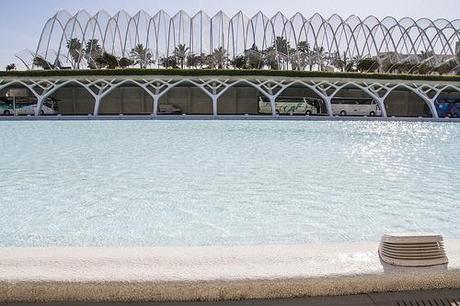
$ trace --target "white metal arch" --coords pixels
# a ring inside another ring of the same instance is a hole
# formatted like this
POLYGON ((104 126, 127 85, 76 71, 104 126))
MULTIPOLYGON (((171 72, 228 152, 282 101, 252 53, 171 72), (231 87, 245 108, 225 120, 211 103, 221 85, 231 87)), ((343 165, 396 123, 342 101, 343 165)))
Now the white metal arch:
MULTIPOLYGON (((160 57, 169 55, 179 43, 186 43, 191 53, 210 55, 216 47, 222 47, 230 51, 232 57, 239 56, 251 46, 255 44, 261 52, 272 45, 272 40, 276 43, 276 36, 292 42, 291 46, 295 50, 299 41, 304 40, 313 48, 324 47, 325 51, 346 54, 349 58, 370 56, 377 57, 393 53, 399 54, 410 53, 416 57, 418 50, 427 51, 438 50, 437 60, 446 61, 443 55, 455 55, 454 45, 460 38, 460 22, 443 19, 431 20, 424 18, 417 20, 407 17, 397 20, 391 16, 381 19, 371 16, 363 19, 356 16, 351 16, 345 19, 337 15, 325 18, 317 13, 309 18, 299 13, 290 17, 278 12, 271 17, 259 12, 250 18, 240 11, 231 17, 220 11, 211 18, 201 10, 192 17, 182 10, 171 17, 162 10, 152 16, 142 11, 132 16, 121 10, 111 17, 104 10, 91 15, 80 12, 72 15, 65 11, 61 11, 48 20, 41 34, 35 54, 48 56, 53 49, 57 54, 57 58, 61 58, 63 53, 68 53, 65 47, 67 41, 73 38, 86 42, 100 35, 106 49, 120 57, 126 56, 135 43, 145 43, 146 47, 151 47, 156 60, 160 57), (62 36, 56 46, 50 37, 62 36), (83 35, 75 33, 77 27, 82 28, 83 35), (72 29, 69 33, 69 25, 72 29)), ((288 62, 298 60, 295 53, 288 50, 288 62)), ((290 70, 292 65, 288 64, 278 68, 290 70)), ((279 47, 275 45, 275 52, 279 52, 279 47)))

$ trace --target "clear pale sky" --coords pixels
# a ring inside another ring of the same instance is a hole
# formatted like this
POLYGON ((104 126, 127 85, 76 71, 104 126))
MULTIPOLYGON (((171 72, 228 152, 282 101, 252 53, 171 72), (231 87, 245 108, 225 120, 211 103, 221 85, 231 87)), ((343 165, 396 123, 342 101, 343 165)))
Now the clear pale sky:
POLYGON ((211 15, 222 9, 230 16, 240 10, 251 16, 260 10, 269 16, 279 11, 291 16, 298 11, 308 16, 317 12, 326 16, 336 13, 345 16, 355 14, 361 17, 372 15, 383 17, 390 15, 398 18, 408 16, 415 18, 427 17, 436 19, 443 17, 451 20, 460 18, 460 0, 334 0, 215 0, 71 0, 1 0, 0 37, 0 70, 4 70, 6 65, 13 62, 19 64, 13 55, 19 51, 26 49, 35 49, 42 27, 48 18, 55 14, 59 9, 66 9, 73 13, 81 9, 87 9, 91 14, 100 9, 104 9, 113 14, 120 9, 124 9, 133 14, 142 8, 152 14, 162 8, 171 15, 182 9, 191 14, 202 9, 211 15))

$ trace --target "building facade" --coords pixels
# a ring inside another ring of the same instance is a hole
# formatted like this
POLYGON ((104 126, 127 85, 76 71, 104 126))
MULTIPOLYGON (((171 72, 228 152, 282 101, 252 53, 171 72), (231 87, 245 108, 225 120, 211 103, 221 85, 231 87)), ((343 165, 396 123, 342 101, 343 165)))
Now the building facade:
POLYGON ((244 76, 196 76, 164 75, 122 76, 118 75, 108 76, 83 76, 55 76, 35 78, 27 77, 0 77, 0 96, 29 96, 32 103, 36 103, 35 116, 44 115, 43 106, 50 99, 55 100, 57 112, 62 115, 141 115, 158 116, 171 113, 189 115, 208 115, 212 116, 231 115, 306 115, 297 113, 279 114, 277 104, 287 97, 305 97, 321 101, 313 115, 324 116, 334 116, 334 104, 343 103, 336 99, 350 99, 354 103, 360 99, 369 99, 379 106, 382 117, 396 116, 401 117, 438 117, 436 102, 441 98, 460 102, 460 83, 456 81, 423 81, 320 77, 244 76), (267 102, 270 112, 261 112, 261 100, 267 102))

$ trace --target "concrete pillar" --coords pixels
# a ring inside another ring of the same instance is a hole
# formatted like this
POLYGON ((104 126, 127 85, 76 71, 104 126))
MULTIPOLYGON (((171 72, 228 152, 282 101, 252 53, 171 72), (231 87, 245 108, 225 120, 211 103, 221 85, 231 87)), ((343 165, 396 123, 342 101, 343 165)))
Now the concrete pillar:
POLYGON ((326 107, 328 116, 331 117, 333 117, 332 102, 331 104, 332 97, 325 97, 324 100, 326 107))
POLYGON ((101 101, 101 97, 100 96, 96 96, 95 99, 95 105, 93 114, 94 116, 98 116, 99 114, 99 109, 101 101))
POLYGON ((38 97, 37 99, 37 103, 35 111, 35 116, 40 116, 41 110, 43 103, 44 100, 46 100, 42 97, 38 97))
POLYGON ((381 99, 376 99, 376 101, 378 104, 380 108, 382 113, 382 117, 384 117, 385 118, 389 116, 387 116, 387 112, 385 106, 384 99, 383 99, 379 98, 381 99))
POLYGON ((270 96, 269 98, 272 110, 272 116, 275 117, 277 116, 276 107, 276 97, 274 96, 270 96))
POLYGON ((158 95, 154 95, 153 98, 153 114, 155 117, 158 116, 158 109, 159 101, 160 97, 158 95))
POLYGON ((217 95, 212 95, 212 103, 213 117, 216 118, 217 118, 218 114, 218 99, 217 95))
POLYGON ((435 118, 439 118, 439 115, 438 115, 434 100, 432 100, 424 99, 428 105, 432 114, 432 117, 435 118))

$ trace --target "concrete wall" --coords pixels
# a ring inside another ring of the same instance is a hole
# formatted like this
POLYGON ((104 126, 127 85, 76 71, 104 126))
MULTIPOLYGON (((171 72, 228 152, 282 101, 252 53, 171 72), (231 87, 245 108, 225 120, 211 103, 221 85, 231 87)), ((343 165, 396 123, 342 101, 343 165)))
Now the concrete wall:
POLYGON ((391 93, 387 98, 385 102, 386 103, 388 116, 405 117, 413 117, 424 116, 431 117, 431 113, 427 105, 424 100, 419 97, 414 93, 408 90, 396 90, 391 93))
POLYGON ((88 93, 85 88, 73 87, 65 87, 53 93, 52 97, 58 100, 58 112, 63 115, 83 115, 92 114, 94 111, 94 100, 93 96, 88 93))
POLYGON ((194 87, 175 87, 165 94, 160 100, 160 104, 167 104, 175 106, 181 110, 183 114, 212 114, 212 102, 209 96, 204 93, 201 89, 194 87))
POLYGON ((109 114, 153 114, 153 99, 143 89, 136 87, 121 87, 115 89, 108 95, 102 99, 99 112, 100 115, 109 114))
POLYGON ((258 96, 261 95, 255 88, 251 87, 234 87, 236 88, 231 88, 219 99, 218 110, 218 114, 238 114, 242 115, 247 114, 253 115, 258 114, 258 96))

